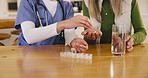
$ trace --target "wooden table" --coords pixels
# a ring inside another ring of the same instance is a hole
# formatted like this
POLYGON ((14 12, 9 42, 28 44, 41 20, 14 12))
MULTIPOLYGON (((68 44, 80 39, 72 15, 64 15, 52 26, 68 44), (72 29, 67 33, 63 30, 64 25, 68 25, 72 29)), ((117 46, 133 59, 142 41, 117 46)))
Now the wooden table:
POLYGON ((86 53, 91 53, 93 54, 93 58, 92 60, 76 59, 60 57, 59 53, 63 51, 70 51, 70 49, 71 48, 60 45, 40 46, 5 46, 0 47, 0 78, 148 78, 148 44, 145 43, 134 47, 133 51, 127 53, 123 56, 113 56, 110 51, 110 45, 108 44, 95 45, 91 45, 90 44, 89 49, 86 53))

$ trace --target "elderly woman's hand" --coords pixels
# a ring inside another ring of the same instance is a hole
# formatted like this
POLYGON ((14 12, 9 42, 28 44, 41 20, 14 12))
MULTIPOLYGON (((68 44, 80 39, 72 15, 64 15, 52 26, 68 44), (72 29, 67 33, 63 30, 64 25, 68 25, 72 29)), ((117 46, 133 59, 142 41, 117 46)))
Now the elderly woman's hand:
MULTIPOLYGON (((134 38, 133 38, 129 35, 126 34, 126 38, 125 36, 126 40, 125 38, 126 42, 126 50, 127 52, 132 51, 134 42, 134 38)), ((121 38, 122 37, 117 36, 113 34, 112 37, 112 45, 114 46, 118 44, 123 44, 121 38)))
POLYGON ((126 51, 132 51, 134 43, 134 37, 133 39, 130 35, 126 35, 126 51))
POLYGON ((88 49, 88 45, 86 41, 85 40, 80 38, 78 38, 74 39, 71 43, 71 46, 76 49, 78 53, 84 52, 88 49))
POLYGON ((88 39, 96 40, 98 38, 102 36, 102 32, 95 28, 88 28, 88 29, 84 31, 80 34, 85 35, 86 35, 88 39))

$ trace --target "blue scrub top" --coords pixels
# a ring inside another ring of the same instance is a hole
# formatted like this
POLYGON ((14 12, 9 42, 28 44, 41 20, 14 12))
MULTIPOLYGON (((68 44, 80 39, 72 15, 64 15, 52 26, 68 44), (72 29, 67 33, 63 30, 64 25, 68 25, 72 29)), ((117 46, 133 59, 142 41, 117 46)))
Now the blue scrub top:
MULTIPOLYGON (((36 28, 39 27, 40 23, 39 25, 39 21, 35 10, 35 6, 36 0, 21 0, 20 5, 17 16, 16 20, 15 27, 17 30, 21 30, 21 26, 20 26, 22 22, 27 21, 31 21, 35 23, 36 28)), ((25 46, 26 45, 52 45, 61 44, 65 44, 65 39, 60 35, 62 34, 54 36, 45 40, 35 43, 31 44, 28 44, 25 39, 23 33, 21 33, 18 39, 19 43, 19 45, 25 46)), ((53 18, 51 14, 47 9, 48 21, 48 23, 49 25, 54 23, 59 22, 63 20, 63 15, 62 8, 59 3, 58 3, 56 12, 53 18)), ((68 19, 74 16, 74 12, 73 11, 72 6, 69 2, 63 1, 61 0, 62 5, 64 9, 64 14, 65 19, 68 19)), ((43 18, 42 21, 43 26, 46 26, 45 14, 44 11, 45 10, 40 4, 38 8, 38 9, 40 17, 41 18, 43 18)), ((41 0, 39 0, 41 4, 43 4, 45 6, 44 2, 41 0)))

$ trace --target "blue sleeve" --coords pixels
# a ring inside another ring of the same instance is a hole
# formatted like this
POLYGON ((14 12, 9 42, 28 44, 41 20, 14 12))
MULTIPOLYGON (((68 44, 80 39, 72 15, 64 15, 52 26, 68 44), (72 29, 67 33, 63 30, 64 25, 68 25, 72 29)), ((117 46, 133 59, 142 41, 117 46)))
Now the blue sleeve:
POLYGON ((16 19, 15 26, 16 29, 21 30, 21 28, 20 24, 25 21, 31 21, 35 23, 36 19, 36 13, 34 9, 34 5, 33 4, 35 3, 31 2, 34 0, 21 0, 19 8, 16 19))
POLYGON ((73 17, 74 15, 74 13, 73 8, 71 3, 67 2, 66 3, 65 8, 66 12, 65 10, 66 14, 66 19, 69 19, 73 17))

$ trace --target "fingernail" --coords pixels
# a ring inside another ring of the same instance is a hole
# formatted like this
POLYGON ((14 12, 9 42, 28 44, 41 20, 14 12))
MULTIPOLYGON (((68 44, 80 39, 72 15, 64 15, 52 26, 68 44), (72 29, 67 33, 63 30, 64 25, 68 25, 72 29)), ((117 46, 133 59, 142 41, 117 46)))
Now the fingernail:
POLYGON ((79 45, 81 47, 84 45, 79 45))
POLYGON ((130 46, 127 46, 127 48, 130 48, 130 46))
POLYGON ((77 42, 76 45, 79 45, 77 42))

